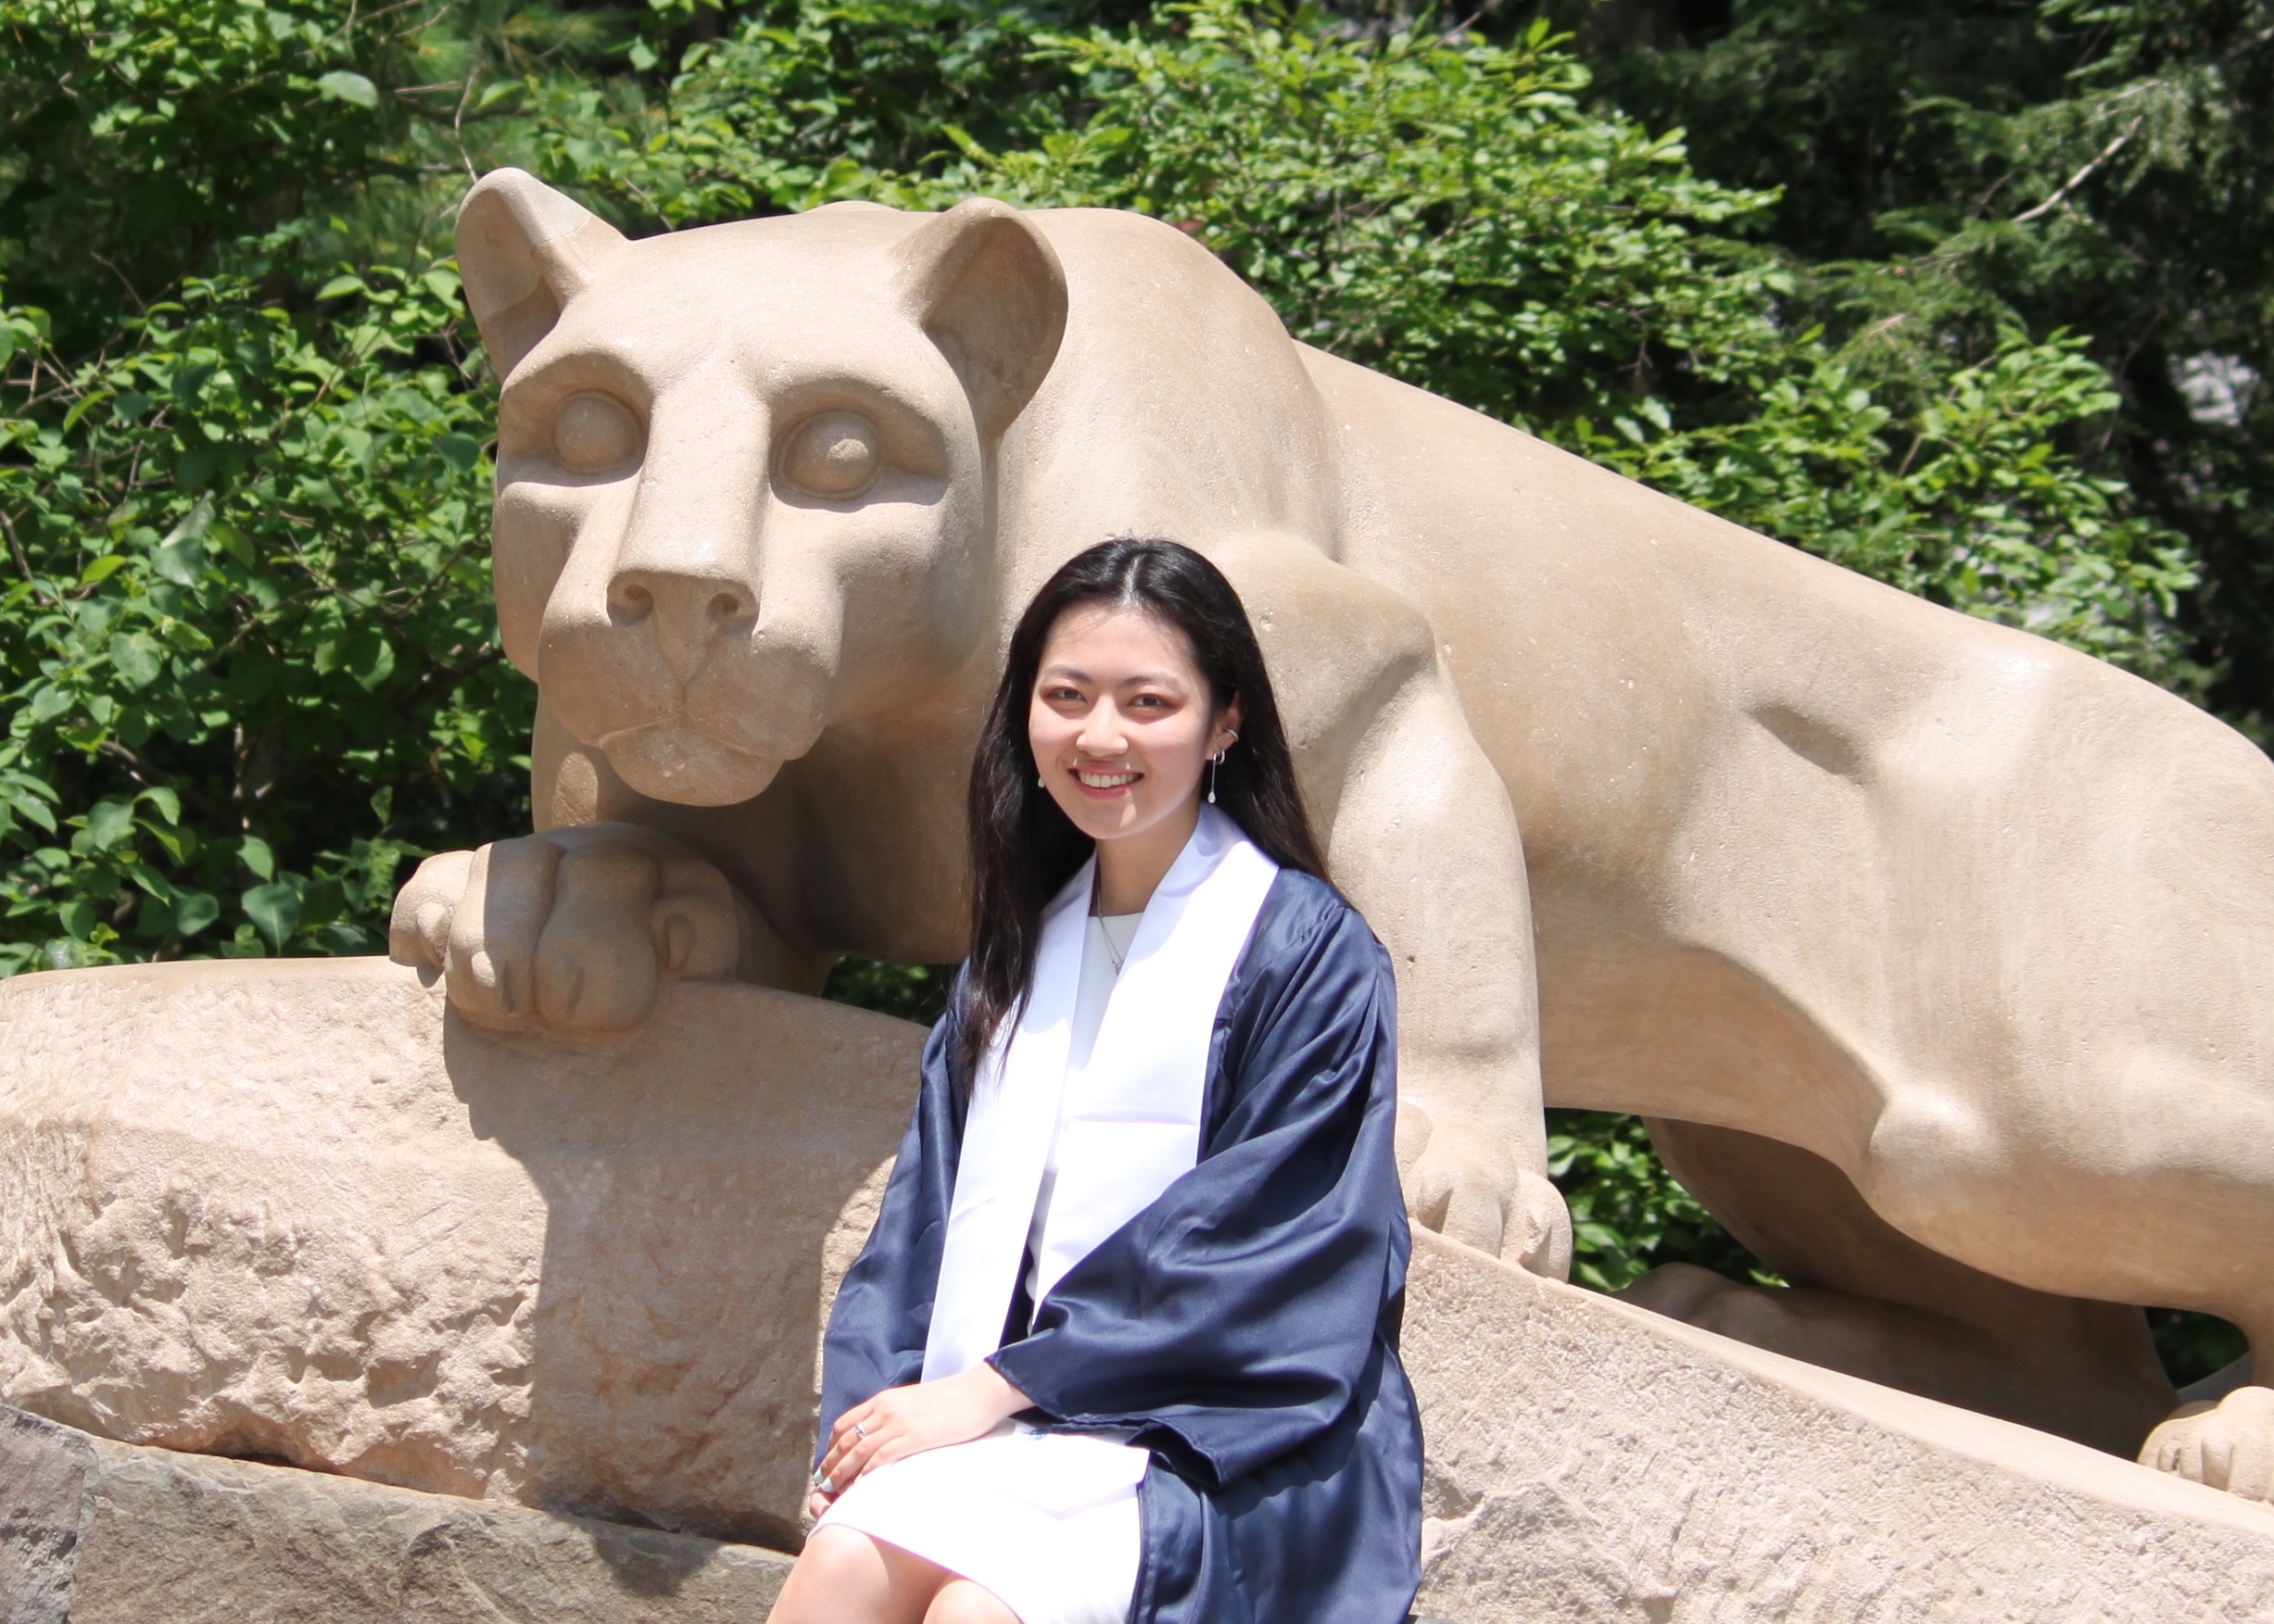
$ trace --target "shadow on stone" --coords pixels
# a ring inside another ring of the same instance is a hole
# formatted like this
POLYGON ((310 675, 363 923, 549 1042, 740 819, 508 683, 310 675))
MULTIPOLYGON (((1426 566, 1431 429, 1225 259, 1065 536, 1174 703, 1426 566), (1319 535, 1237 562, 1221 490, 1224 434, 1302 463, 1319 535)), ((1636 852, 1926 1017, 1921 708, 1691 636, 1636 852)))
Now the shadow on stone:
MULTIPOLYGON (((658 1019, 621 1044, 578 1051, 494 1038, 447 1017, 446 1068, 475 1137, 493 1141, 523 1166, 546 1206, 542 1264, 530 1327, 527 1502, 568 1512, 795 1551, 813 1429, 816 1353, 826 1303, 868 1222, 876 1172, 893 1152, 915 1089, 916 1030, 907 1025, 784 994, 692 985, 673 988, 658 1019)), ((653 1553, 619 1536, 600 1549, 629 1587, 644 1591, 677 1582, 653 1553)))

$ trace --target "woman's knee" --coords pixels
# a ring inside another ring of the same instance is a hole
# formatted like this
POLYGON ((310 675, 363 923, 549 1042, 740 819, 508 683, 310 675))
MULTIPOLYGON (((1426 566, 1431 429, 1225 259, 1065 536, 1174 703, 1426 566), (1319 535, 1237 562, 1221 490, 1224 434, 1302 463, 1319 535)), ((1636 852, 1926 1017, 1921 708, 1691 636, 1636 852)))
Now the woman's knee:
POLYGON ((834 1526, 815 1530, 808 1539, 797 1563, 798 1568, 833 1583, 872 1584, 881 1588, 888 1580, 888 1566, 881 1549, 867 1535, 854 1529, 834 1526))
POLYGON ((951 1580, 937 1593, 925 1615, 924 1624, 1021 1624, 1017 1615, 992 1593, 968 1580, 951 1580))
POLYGON ((916 1618, 915 1608, 896 1609, 891 1570, 883 1551, 865 1534, 848 1528, 829 1527, 816 1530, 808 1539, 769 1617, 769 1624, 841 1624, 850 1619, 916 1618))

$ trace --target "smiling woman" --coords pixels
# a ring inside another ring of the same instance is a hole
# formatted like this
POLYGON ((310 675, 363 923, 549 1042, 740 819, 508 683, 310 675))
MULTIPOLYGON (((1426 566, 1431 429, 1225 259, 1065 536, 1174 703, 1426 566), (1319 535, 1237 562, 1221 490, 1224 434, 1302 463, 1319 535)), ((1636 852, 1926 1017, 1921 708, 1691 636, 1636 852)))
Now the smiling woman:
POLYGON ((1176 625, 1140 608, 1109 603, 1079 607, 1060 616, 1043 650, 1029 715, 1029 735, 1041 785, 1077 828, 1098 842, 1098 913, 1117 917, 1140 912, 1196 825, 1200 805, 1195 792, 1205 763, 1216 763, 1237 739, 1241 706, 1236 693, 1219 702, 1194 668, 1189 644, 1176 625))
POLYGON ((922 1094, 870 1242, 837 1296, 827 1341, 815 1530, 773 1614, 774 1624, 1195 1624, 1224 1618, 1388 1624, 1405 1618, 1418 1581, 1421 1439, 1395 1343, 1408 1239, 1391 1144, 1395 1110, 1394 989, 1387 955, 1323 876, 1260 652, 1236 594, 1212 564, 1174 543, 1131 540, 1093 547, 1057 571, 1020 618, 973 764, 970 821, 976 909, 972 959, 926 1051, 922 1094))

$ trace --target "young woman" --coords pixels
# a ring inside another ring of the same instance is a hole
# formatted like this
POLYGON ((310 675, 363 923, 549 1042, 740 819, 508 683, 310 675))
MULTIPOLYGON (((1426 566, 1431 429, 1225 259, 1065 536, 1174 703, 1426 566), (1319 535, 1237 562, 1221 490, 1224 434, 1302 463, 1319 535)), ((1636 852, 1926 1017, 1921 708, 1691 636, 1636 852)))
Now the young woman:
POLYGON ((1362 920, 1325 880, 1257 641, 1231 585, 1198 554, 1166 541, 1116 541, 1084 551, 1049 580, 1020 620, 976 757, 970 793, 975 940, 954 998, 925 1050, 921 1097, 865 1251, 843 1281, 827 1331, 815 1530, 771 1616, 779 1624, 1401 1624, 1418 1586, 1421 1449, 1416 1405, 1396 1353, 1409 1240, 1393 1155, 1395 1042, 1392 967, 1362 920))

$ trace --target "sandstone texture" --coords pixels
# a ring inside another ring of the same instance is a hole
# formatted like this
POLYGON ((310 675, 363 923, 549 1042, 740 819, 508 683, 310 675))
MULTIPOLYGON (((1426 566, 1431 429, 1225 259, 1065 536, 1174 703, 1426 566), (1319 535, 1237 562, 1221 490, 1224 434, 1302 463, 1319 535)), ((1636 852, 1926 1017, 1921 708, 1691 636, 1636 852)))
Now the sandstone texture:
MULTIPOLYGON (((857 1251, 914 1092, 918 1031, 881 1016, 749 987, 678 983, 636 1037, 580 1047, 475 1033, 412 971, 373 960, 111 969, 22 976, 0 985, 0 1402, 123 1442, 295 1461, 344 1478, 133 1452, 137 1502, 118 1490, 114 1529, 212 1528, 95 1569, 89 1524, 76 1584, 144 1585, 198 1548, 272 1552, 227 1558, 385 1598, 478 1556, 482 1573, 630 1572, 587 1526, 521 1506, 784 1546, 795 1543, 813 1426, 818 1329, 836 1279, 857 1251), (297 1508, 263 1523, 197 1523, 186 1481, 287 1489, 297 1508), (393 1500, 347 1478, 431 1492, 393 1500)), ((1437 1237, 1418 1233, 1404 1343, 1430 1443, 1425 1616, 1478 1624, 2129 1620, 2167 1624, 2274 1618, 2274 1512, 2057 1439, 1797 1362, 1546 1279, 1437 1237)), ((69 1527, 17 1506, 69 1502, 71 1471, 48 1454, 0 1467, 12 1508, 0 1582, 36 1592, 69 1527)), ((483 1618, 679 1618, 502 1602, 483 1618)), ((70 1618, 196 1618, 196 1612, 94 1612, 89 1599, 70 1618)), ((347 1603, 272 1617, 360 1619, 347 1603)))
POLYGON ((1403 1351, 1423 1410, 1429 1450, 1422 1611, 1472 1624, 1709 1624, 1775 1619, 1826 1624, 2232 1624, 2274 1618, 2274 1510, 2057 1438, 1814 1366, 1506 1266, 1431 1235, 1417 1234, 1403 1351))
POLYGON ((411 1488, 634 1520, 728 1538, 794 1543, 805 1492, 819 1329, 828 1290, 866 1233, 878 1184, 906 1122, 921 1032, 905 1023, 807 999, 736 986, 679 984, 638 1035, 611 1045, 524 1047, 463 1027, 414 972, 376 960, 132 967, 19 976, 0 993, 0 1401, 120 1441, 277 1459, 411 1488))
POLYGON ((293 1468, 121 1445, 0 1407, 0 1624, 759 1624, 777 1593, 790 1559, 768 1550, 397 1489, 293 1468))

